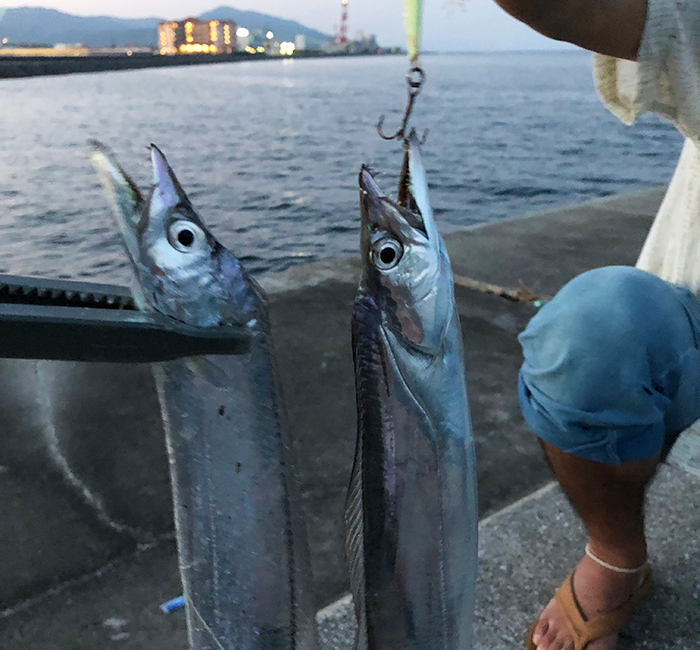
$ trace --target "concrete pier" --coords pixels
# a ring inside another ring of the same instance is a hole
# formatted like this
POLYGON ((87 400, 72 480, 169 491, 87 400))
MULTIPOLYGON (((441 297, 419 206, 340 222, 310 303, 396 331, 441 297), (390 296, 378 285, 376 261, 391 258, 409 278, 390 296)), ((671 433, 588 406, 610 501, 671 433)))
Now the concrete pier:
MULTIPOLYGON (((238 52, 230 54, 207 54, 163 56, 149 53, 143 53, 103 55, 93 54, 66 56, 37 56, 33 55, 9 56, 0 52, 0 79, 8 79, 41 76, 46 76, 153 68, 174 67, 197 65, 207 65, 245 61, 261 61, 275 58, 261 53, 250 54, 238 52)), ((293 58, 313 58, 347 56, 367 56, 372 54, 328 53, 312 50, 295 52, 293 58)))
MULTIPOLYGON (((125 650, 186 649, 183 613, 163 614, 157 605, 181 593, 172 530, 170 494, 160 417, 148 367, 5 361, 0 363, 0 422, 4 442, 0 450, 0 646, 5 650, 121 648, 125 650)), ((517 338, 536 308, 457 285, 456 295, 464 336, 468 384, 477 448, 481 518, 481 559, 476 648, 494 650, 519 647, 528 625, 582 552, 583 534, 542 460, 538 444, 521 418, 516 395, 517 372, 521 359, 517 338)), ((308 520, 316 594, 320 616, 324 648, 350 648, 352 631, 342 541, 342 511, 355 443, 354 387, 350 343, 350 320, 360 261, 346 257, 297 266, 261 280, 271 299, 272 319, 285 400, 296 445, 304 511, 308 520)), ((545 299, 578 273, 603 265, 634 263, 663 194, 663 187, 448 234, 445 238, 456 275, 509 288, 522 285, 545 299)), ((700 478, 678 467, 665 466, 650 493, 650 544, 658 587, 624 636, 620 648, 700 648, 700 538, 700 478)))

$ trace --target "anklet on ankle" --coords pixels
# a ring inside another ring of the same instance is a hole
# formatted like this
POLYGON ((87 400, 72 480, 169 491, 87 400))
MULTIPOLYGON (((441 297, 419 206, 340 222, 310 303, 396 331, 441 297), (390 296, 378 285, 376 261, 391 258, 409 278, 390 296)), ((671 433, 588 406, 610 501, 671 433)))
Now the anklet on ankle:
POLYGON ((610 564, 602 560, 593 554, 590 549, 590 545, 586 543, 585 551, 586 555, 591 559, 600 565, 612 571, 624 574, 632 574, 637 573, 641 571, 646 568, 648 561, 645 561, 644 564, 637 568, 631 569, 617 567, 610 564))

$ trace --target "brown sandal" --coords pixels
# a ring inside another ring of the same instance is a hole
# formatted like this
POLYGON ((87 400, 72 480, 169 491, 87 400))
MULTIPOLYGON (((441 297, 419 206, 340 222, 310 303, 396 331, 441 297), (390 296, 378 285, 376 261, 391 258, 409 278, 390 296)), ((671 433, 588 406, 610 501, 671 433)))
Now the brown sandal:
MULTIPOLYGON (((618 632, 626 623, 631 613, 638 604, 647 597, 652 585, 652 570, 648 564, 644 569, 643 579, 639 587, 626 602, 614 610, 589 620, 585 619, 573 590, 573 572, 567 577, 555 594, 555 599, 559 610, 566 620, 567 626, 572 635, 574 643, 574 650, 584 650, 593 641, 618 632)), ((537 646, 533 643, 532 637, 538 621, 535 621, 528 632, 526 650, 537 650, 537 646)))

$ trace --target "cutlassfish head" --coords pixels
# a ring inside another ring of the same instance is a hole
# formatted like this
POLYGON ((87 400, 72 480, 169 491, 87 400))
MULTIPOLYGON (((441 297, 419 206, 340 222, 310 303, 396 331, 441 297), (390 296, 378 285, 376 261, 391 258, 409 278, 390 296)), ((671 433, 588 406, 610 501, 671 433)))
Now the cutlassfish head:
POLYGON ((436 354, 440 349, 444 335, 452 317, 454 306, 452 277, 448 256, 434 220, 429 201, 427 181, 420 155, 420 145, 413 132, 406 143, 406 151, 397 202, 389 199, 377 185, 370 171, 364 166, 360 174, 360 196, 362 220, 361 250, 363 261, 363 274, 361 290, 370 295, 381 311, 383 324, 409 346, 428 354, 436 354))
POLYGON ((116 160, 108 148, 97 142, 91 142, 91 158, 110 200, 136 279, 134 294, 140 309, 154 310, 192 326, 211 327, 228 324, 247 324, 257 316, 262 298, 236 258, 215 239, 196 212, 162 152, 153 144, 150 149, 153 172, 153 186, 145 198, 116 160))

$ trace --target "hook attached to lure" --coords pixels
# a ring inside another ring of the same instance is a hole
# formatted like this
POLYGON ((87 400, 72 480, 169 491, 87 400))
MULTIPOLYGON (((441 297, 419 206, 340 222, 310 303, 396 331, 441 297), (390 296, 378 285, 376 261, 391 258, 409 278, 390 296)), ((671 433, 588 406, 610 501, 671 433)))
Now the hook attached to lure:
MULTIPOLYGON (((407 50, 410 68, 406 76, 408 88, 408 100, 400 128, 392 135, 385 135, 383 129, 385 116, 381 116, 377 125, 377 131, 381 138, 385 140, 401 139, 406 143, 409 137, 408 128, 410 119, 414 106, 416 98, 420 93, 425 80, 425 74, 419 63, 421 48, 422 18, 422 6, 423 0, 404 0, 404 23, 406 32, 407 50)), ((423 136, 424 142, 428 132, 426 130, 423 136)))
MULTIPOLYGON (((387 140, 402 139, 407 140, 407 130, 410 117, 415 103, 416 97, 420 94, 425 78, 425 74, 422 68, 418 66, 413 66, 406 75, 408 90, 408 101, 400 128, 392 135, 387 136, 383 132, 383 128, 385 116, 381 116, 377 125, 377 129, 378 133, 382 139, 387 140)), ((427 130, 424 138, 427 136, 427 130)))

